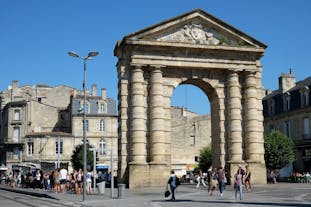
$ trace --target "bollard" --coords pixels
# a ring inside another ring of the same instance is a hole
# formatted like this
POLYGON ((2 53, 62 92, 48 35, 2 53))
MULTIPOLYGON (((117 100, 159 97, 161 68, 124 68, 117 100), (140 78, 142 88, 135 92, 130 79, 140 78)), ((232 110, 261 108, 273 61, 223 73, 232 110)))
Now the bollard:
POLYGON ((104 181, 102 182, 101 182, 97 184, 98 188, 99 194, 104 194, 105 192, 105 183, 107 182, 104 181))
POLYGON ((125 189, 125 184, 118 184, 118 198, 123 198, 125 189))

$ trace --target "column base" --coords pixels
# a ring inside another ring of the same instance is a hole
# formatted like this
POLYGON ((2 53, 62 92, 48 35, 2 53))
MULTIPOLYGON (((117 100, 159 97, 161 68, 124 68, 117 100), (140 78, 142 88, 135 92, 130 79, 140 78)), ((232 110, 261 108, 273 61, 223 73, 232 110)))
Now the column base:
POLYGON ((168 180, 170 173, 170 167, 168 164, 164 163, 136 163, 132 162, 130 163, 129 164, 129 188, 131 189, 135 189, 145 187, 164 187, 168 180))

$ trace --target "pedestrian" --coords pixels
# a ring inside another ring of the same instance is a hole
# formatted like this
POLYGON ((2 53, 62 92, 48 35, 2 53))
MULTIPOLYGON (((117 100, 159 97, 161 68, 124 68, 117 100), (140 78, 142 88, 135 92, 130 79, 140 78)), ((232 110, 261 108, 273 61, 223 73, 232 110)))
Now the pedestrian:
POLYGON ((174 170, 171 170, 171 174, 168 180, 168 185, 170 186, 171 196, 171 200, 174 201, 175 199, 175 190, 177 186, 176 180, 177 182, 177 176, 175 174, 174 170))
POLYGON ((65 191, 65 187, 67 182, 67 176, 68 172, 64 167, 63 165, 62 168, 60 171, 60 178, 61 192, 64 192, 65 191))
POLYGON ((223 168, 221 167, 223 166, 220 166, 218 172, 218 177, 217 175, 218 181, 218 182, 220 194, 221 198, 223 196, 223 192, 226 178, 225 176, 225 172, 223 168))
POLYGON ((239 170, 238 168, 237 172, 234 177, 234 183, 235 195, 235 199, 237 199, 237 193, 239 193, 239 197, 241 201, 243 198, 243 185, 242 181, 243 177, 242 173, 243 173, 241 168, 239 166, 239 170))
POLYGON ((245 176, 244 182, 245 188, 245 190, 250 191, 252 187, 251 184, 251 172, 248 165, 246 165, 245 176))
POLYGON ((43 176, 44 190, 47 191, 50 187, 50 176, 48 172, 49 171, 46 171, 43 176))
POLYGON ((35 174, 35 178, 34 182, 33 189, 38 188, 42 187, 41 186, 41 173, 39 169, 38 169, 35 174))
POLYGON ((82 188, 82 182, 83 174, 82 169, 78 169, 80 170, 76 173, 76 178, 75 176, 76 182, 76 194, 81 194, 82 188))
POLYGON ((90 170, 91 169, 87 169, 86 180, 86 190, 87 194, 89 194, 90 196, 91 192, 92 178, 92 174, 90 170))
POLYGON ((199 173, 197 177, 197 183, 196 187, 199 188, 200 184, 201 182, 203 186, 206 187, 206 183, 205 185, 203 174, 201 169, 199 169, 199 173))
POLYGON ((214 168, 211 172, 210 176, 209 191, 209 195, 212 196, 215 189, 217 188, 218 180, 217 175, 218 177, 217 172, 217 168, 214 168))
POLYGON ((61 192, 60 179, 60 173, 58 168, 54 170, 53 179, 54 177, 54 189, 56 193, 61 192))

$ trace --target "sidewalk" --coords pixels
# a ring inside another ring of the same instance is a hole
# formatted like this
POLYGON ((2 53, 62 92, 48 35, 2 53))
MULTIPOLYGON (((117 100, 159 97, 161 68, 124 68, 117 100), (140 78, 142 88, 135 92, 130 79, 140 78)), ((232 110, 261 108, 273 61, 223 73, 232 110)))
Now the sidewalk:
POLYGON ((274 207, 278 206, 291 207, 295 206, 302 207, 311 207, 311 184, 291 183, 280 183, 278 184, 256 185, 252 192, 245 192, 243 201, 235 200, 234 196, 234 192, 231 186, 227 186, 223 197, 220 197, 218 189, 214 192, 214 196, 208 196, 206 189, 202 187, 198 189, 193 185, 181 185, 177 190, 175 202, 171 201, 164 197, 164 188, 149 188, 134 190, 125 189, 124 194, 122 198, 118 198, 118 189, 114 188, 114 197, 111 199, 111 188, 106 189, 104 195, 96 194, 87 196, 84 202, 82 195, 78 195, 70 193, 60 193, 48 192, 40 190, 24 189, 17 188, 13 189, 4 185, 0 185, 0 189, 13 190, 20 193, 31 194, 35 196, 44 197, 57 200, 65 204, 76 207, 81 206, 104 207, 102 206, 117 207, 131 207, 150 206, 154 207, 179 206, 187 207, 202 206, 232 207, 236 206, 251 207, 274 207))

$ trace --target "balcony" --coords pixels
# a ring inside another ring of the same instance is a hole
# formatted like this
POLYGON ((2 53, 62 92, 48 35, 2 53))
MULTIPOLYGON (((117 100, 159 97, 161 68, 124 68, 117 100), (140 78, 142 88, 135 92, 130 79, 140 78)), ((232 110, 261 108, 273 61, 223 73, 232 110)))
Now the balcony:
POLYGON ((293 140, 296 147, 302 147, 311 146, 311 134, 302 134, 300 138, 299 136, 298 139, 295 139, 293 140))

